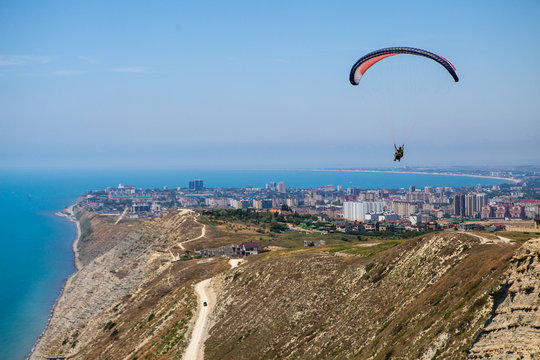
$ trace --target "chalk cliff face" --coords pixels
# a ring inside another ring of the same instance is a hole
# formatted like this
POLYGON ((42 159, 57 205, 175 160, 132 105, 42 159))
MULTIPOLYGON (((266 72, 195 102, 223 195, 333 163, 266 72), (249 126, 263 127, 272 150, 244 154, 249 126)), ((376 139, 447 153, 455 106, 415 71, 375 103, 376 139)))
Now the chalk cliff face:
POLYGON ((527 359, 540 358, 540 240, 530 240, 521 247, 511 260, 511 264, 506 274, 506 279, 499 290, 493 293, 493 311, 491 316, 478 339, 470 351, 470 359, 494 358, 499 359, 513 359, 520 358, 527 359))
POLYGON ((67 283, 63 296, 58 302, 48 327, 31 358, 64 357, 71 359, 180 359, 188 342, 197 302, 192 286, 197 282, 214 276, 218 296, 209 337, 205 344, 205 359, 365 359, 504 358, 538 351, 539 242, 531 241, 525 244, 483 243, 476 237, 454 232, 440 232, 405 241, 394 247, 385 242, 378 244, 355 243, 352 252, 329 247, 277 250, 250 257, 246 263, 232 270, 224 259, 184 259, 187 250, 238 243, 259 238, 260 234, 252 230, 235 231, 225 223, 206 233, 193 212, 173 212, 157 219, 122 221, 115 226, 115 219, 86 215, 80 220, 83 233, 79 246, 83 268, 67 283))
POLYGON ((83 233, 79 246, 83 268, 68 281, 63 294, 56 307, 47 329, 37 345, 30 359, 42 359, 46 357, 68 357, 72 359, 121 359, 127 356, 163 356, 173 358, 180 356, 186 344, 186 333, 196 305, 196 298, 191 289, 193 282, 207 278, 227 268, 225 261, 200 264, 196 261, 183 261, 179 259, 183 251, 177 247, 178 242, 197 237, 201 232, 202 225, 196 222, 193 213, 177 214, 167 215, 159 219, 120 222, 117 226, 114 220, 95 216, 81 218, 83 233))

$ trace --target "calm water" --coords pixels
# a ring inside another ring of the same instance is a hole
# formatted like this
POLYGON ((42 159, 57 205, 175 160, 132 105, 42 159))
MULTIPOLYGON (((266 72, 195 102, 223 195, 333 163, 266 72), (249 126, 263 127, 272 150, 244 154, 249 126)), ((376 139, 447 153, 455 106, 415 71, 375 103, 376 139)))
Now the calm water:
POLYGON ((206 187, 240 187, 249 185, 260 187, 271 181, 285 181, 288 187, 306 188, 329 184, 347 187, 356 186, 363 188, 400 188, 415 184, 419 187, 428 186, 465 186, 499 184, 500 180, 447 176, 404 174, 298 171, 231 171, 188 170, 175 171, 69 172, 26 171, 0 172, 0 246, 0 347, 4 359, 24 359, 45 327, 51 310, 66 278, 75 271, 71 246, 76 235, 75 226, 66 220, 52 214, 75 202, 78 196, 89 190, 104 188, 122 183, 144 188, 187 186, 189 180, 197 178, 204 179, 206 187))

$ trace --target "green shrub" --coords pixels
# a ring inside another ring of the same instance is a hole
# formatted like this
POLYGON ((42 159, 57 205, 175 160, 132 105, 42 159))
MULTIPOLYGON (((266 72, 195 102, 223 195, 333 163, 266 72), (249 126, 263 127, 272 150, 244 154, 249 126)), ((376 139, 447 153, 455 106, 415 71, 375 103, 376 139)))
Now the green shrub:
POLYGON ((116 324, 116 323, 112 321, 108 321, 104 327, 104 330, 109 330, 113 328, 116 324))

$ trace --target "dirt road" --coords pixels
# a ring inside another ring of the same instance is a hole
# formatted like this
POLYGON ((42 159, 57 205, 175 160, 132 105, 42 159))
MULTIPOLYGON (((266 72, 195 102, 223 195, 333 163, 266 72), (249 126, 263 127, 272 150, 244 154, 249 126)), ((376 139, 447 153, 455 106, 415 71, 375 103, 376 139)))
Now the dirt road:
POLYGON ((128 209, 127 205, 124 209, 124 210, 115 223, 116 226, 125 216, 128 210, 128 209))
MULTIPOLYGON (((201 281, 195 285, 195 289, 198 299, 198 310, 196 315, 197 317, 192 333, 190 342, 183 357, 183 360, 204 360, 204 343, 207 337, 209 328, 209 317, 216 302, 216 294, 212 286, 211 281, 214 279, 212 278, 201 281), (203 302, 207 302, 207 306, 203 306, 203 302)), ((245 260, 241 259, 230 259, 229 263, 233 269, 238 266, 245 260)))
MULTIPOLYGON (((202 224, 201 235, 195 238, 191 239, 181 242, 178 243, 178 245, 181 249, 185 250, 185 248, 183 245, 183 244, 198 240, 206 236, 206 225, 202 224)), ((194 212, 192 211, 191 211, 192 213, 194 212)))
POLYGON ((229 263, 232 269, 233 268, 234 268, 240 265, 244 260, 245 259, 231 259, 230 258, 229 263))
POLYGON ((198 308, 197 319, 192 334, 190 342, 183 357, 184 360, 202 360, 204 355, 204 341, 208 332, 208 322, 213 306, 215 305, 216 295, 211 285, 212 279, 206 279, 196 284, 195 289, 198 299, 198 308), (207 306, 203 306, 203 302, 207 302, 207 306))
POLYGON ((473 236, 479 239, 481 244, 500 243, 512 243, 512 240, 498 235, 496 234, 489 234, 495 236, 495 238, 489 238, 482 236, 481 235, 468 232, 465 233, 472 236, 473 236))

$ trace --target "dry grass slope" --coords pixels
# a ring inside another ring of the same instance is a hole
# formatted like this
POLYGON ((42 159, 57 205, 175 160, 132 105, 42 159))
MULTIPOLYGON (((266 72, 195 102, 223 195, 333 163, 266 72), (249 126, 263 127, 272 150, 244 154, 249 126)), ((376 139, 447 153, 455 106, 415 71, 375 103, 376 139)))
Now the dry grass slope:
POLYGON ((180 359, 188 342, 190 325, 197 307, 193 284, 216 275, 220 291, 205 352, 206 359, 460 359, 469 356, 479 358, 498 352, 494 348, 509 330, 520 336, 538 331, 538 286, 523 278, 537 274, 531 258, 538 262, 538 255, 530 249, 516 251, 523 243, 480 244, 478 238, 461 233, 441 232, 407 240, 393 239, 361 239, 343 234, 327 236, 329 246, 303 248, 303 240, 320 236, 289 232, 282 234, 261 234, 259 227, 236 222, 207 226, 205 236, 192 242, 178 243, 200 237, 203 224, 192 212, 173 212, 158 219, 121 221, 115 226, 115 219, 84 214, 81 220, 83 234, 79 246, 83 267, 72 279, 57 307, 48 329, 31 359, 40 359, 42 355, 65 357, 72 359, 180 359), (246 264, 231 270, 225 260, 218 259, 201 261, 187 256, 202 248, 254 241, 285 248, 251 257, 246 264), (507 319, 519 324, 521 318, 530 322, 521 328, 507 325, 507 319))
POLYGON ((224 279, 223 292, 218 299, 216 321, 206 345, 206 357, 210 359, 376 359, 465 358, 468 351, 490 314, 489 295, 498 285, 513 253, 518 245, 480 245, 477 240, 464 234, 450 233, 438 233, 406 241, 388 250, 361 256, 334 256, 329 249, 291 252, 283 252, 281 256, 263 256, 252 260, 240 270, 224 279))

